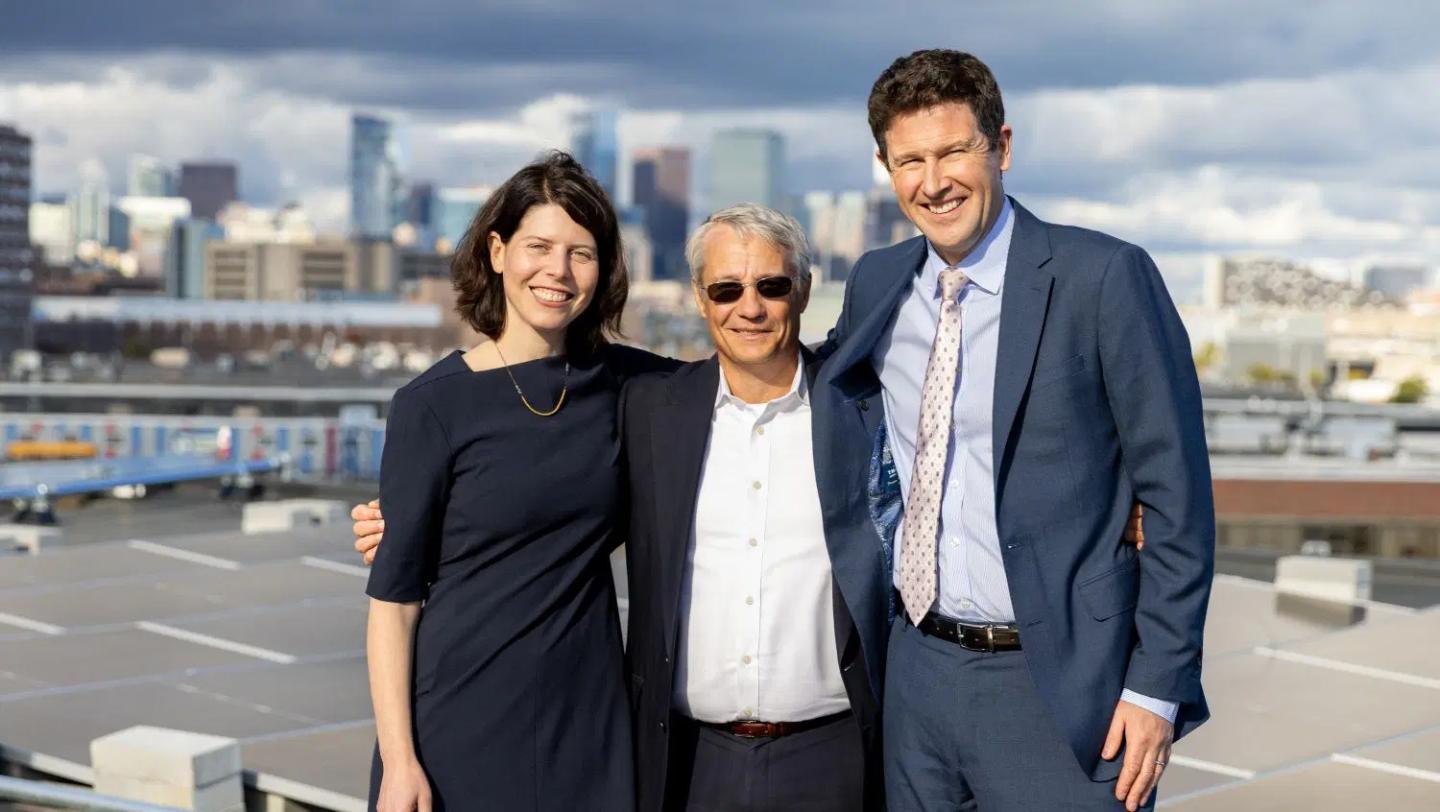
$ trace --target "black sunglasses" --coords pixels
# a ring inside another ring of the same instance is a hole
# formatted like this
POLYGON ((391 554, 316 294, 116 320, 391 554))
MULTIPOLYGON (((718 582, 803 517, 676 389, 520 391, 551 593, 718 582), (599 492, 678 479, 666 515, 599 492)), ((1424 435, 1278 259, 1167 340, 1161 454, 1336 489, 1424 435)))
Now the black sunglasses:
POLYGON ((761 297, 768 299, 782 299, 790 294, 794 286, 793 280, 787 276, 774 276, 759 279, 752 283, 742 283, 734 281, 726 281, 716 282, 704 287, 706 295, 713 303, 726 304, 738 301, 742 296, 745 288, 753 286, 761 297))

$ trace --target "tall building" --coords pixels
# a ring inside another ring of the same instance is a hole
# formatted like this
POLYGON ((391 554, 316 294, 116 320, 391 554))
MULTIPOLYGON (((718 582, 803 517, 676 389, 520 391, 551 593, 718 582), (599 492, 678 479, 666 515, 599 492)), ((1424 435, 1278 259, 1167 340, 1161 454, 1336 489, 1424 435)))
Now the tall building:
POLYGON ((130 156, 126 193, 131 196, 144 197, 168 197, 175 194, 175 175, 173 170, 154 157, 140 154, 130 156))
MULTIPOLYGON (((88 244, 111 248, 121 252, 128 251, 130 247, 129 231, 130 227, 130 218, 125 212, 116 207, 107 205, 104 215, 107 237, 103 241, 97 242, 92 241, 88 244)), ((87 245, 84 241, 77 244, 77 248, 87 245)))
POLYGON ((644 220, 644 210, 637 207, 627 207, 619 212, 620 218, 620 233, 628 277, 631 283, 641 283, 650 281, 653 277, 654 265, 653 247, 644 220))
POLYGON ((129 217, 129 250, 135 253, 137 276, 162 278, 165 270, 165 259, 176 222, 192 215, 188 199, 177 197, 139 197, 125 196, 115 206, 129 217))
POLYGON ((835 193, 819 191, 807 193, 804 197, 807 230, 816 264, 824 281, 843 282, 848 278, 849 272, 866 248, 867 199, 865 193, 857 191, 835 193))
POLYGON ((399 147, 390 121, 376 117, 357 114, 352 117, 350 168, 352 232, 359 236, 377 239, 388 239, 397 221, 402 182, 399 147))
POLYGON ((190 201, 192 216, 214 221, 224 207, 238 199, 238 171, 234 163, 218 162, 196 163, 182 163, 177 195, 190 201))
POLYGON ((618 114, 612 110, 591 110, 572 114, 570 121, 570 152, 602 186, 613 201, 617 193, 618 161, 618 114))
POLYGON ((29 211, 31 192, 31 138, 13 127, 0 125, 0 361, 7 366, 12 352, 31 345, 31 304, 33 296, 32 252, 29 233, 29 211))
POLYGON ((919 231, 906 215, 896 199, 893 191, 889 185, 874 186, 866 193, 865 240, 865 250, 889 246, 918 235, 919 231))
POLYGON ((652 245, 654 279, 686 279, 687 275, 684 250, 689 214, 690 192, 690 152, 683 148, 666 147, 637 150, 632 159, 633 174, 632 195, 634 204, 644 209, 644 222, 652 245))
POLYGON ((441 188, 436 194, 432 215, 433 225, 437 238, 437 249, 442 253, 448 253, 459 245, 477 212, 494 191, 490 187, 441 188))
POLYGON ((209 220, 194 218, 175 220, 165 254, 165 291, 172 298, 191 299, 204 299, 205 247, 209 242, 224 238, 224 231, 215 223, 209 220))
POLYGON ((31 245, 41 253, 46 264, 59 266, 71 264, 75 256, 75 231, 73 219, 74 210, 70 202, 63 198, 37 201, 29 206, 29 234, 31 245))
POLYGON ((710 185, 708 203, 711 211, 746 202, 755 203, 781 210, 787 208, 784 180, 784 139, 776 130, 743 128, 718 131, 713 137, 710 150, 710 185))
POLYGON ((434 205, 436 190, 434 184, 427 182, 415 182, 410 188, 407 198, 403 220, 423 229, 431 228, 434 224, 434 205))
POLYGON ((97 246, 113 245, 110 214, 111 204, 107 173, 103 165, 97 159, 90 159, 82 163, 80 170, 80 183, 74 198, 75 213, 74 218, 76 244, 93 243, 97 246))

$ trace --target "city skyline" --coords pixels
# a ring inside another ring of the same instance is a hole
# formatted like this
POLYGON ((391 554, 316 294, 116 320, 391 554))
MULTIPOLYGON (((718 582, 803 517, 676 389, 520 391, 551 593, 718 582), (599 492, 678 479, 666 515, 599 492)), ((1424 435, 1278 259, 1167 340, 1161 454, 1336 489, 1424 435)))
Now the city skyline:
POLYGON ((888 11, 801 3, 785 15, 762 14, 757 7, 683 12, 648 3, 629 3, 605 12, 554 5, 534 12, 430 2, 402 15, 373 2, 342 21, 308 6, 206 12, 191 20, 172 19, 155 3, 78 14, 16 10, 0 41, 0 118, 34 135, 36 195, 77 189, 85 161, 99 158, 117 189, 132 155, 153 155, 172 167, 189 160, 231 160, 243 168, 246 200, 264 206, 299 200, 322 229, 342 231, 349 220, 346 143, 351 114, 368 111, 395 121, 407 154, 407 176, 449 188, 493 184, 545 147, 565 146, 574 116, 592 108, 617 111, 620 198, 629 200, 630 158, 638 149, 675 145, 692 150, 695 204, 706 207, 710 140, 716 131, 738 127, 774 129, 785 138, 787 194, 869 188, 872 144, 862 109, 870 81, 894 57, 929 44, 970 49, 996 68, 1018 136, 1008 188, 1044 218, 1104 229, 1145 246, 1174 266, 1208 253, 1264 253, 1331 266, 1440 261, 1440 189, 1435 172, 1440 115, 1416 101, 1440 81, 1440 50, 1424 36, 1440 14, 1404 0, 1357 8, 1338 2, 1315 3, 1304 16, 1275 4, 1098 4, 1081 9, 1026 3, 1000 9, 898 7, 888 11), (525 23, 554 29, 538 49, 520 34, 525 23), (965 32, 934 41, 933 30, 965 32), (483 21, 486 38, 469 35, 483 21))

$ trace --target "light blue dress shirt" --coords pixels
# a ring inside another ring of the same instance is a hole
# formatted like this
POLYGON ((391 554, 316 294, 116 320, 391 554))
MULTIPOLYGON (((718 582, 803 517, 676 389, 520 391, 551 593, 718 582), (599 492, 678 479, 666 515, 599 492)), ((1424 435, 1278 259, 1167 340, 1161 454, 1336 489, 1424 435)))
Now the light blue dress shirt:
MULTIPOLYGON (((956 266, 968 278, 959 295, 962 337, 937 551, 938 579, 936 613, 972 624, 1014 624, 1015 615, 1001 554, 996 517, 993 442, 993 403, 1002 300, 1015 216, 1008 197, 996 222, 980 244, 956 266)), ((918 278, 873 352, 872 361, 882 384, 886 427, 903 497, 908 501, 925 373, 938 325, 941 303, 939 273, 949 267, 931 246, 918 278)), ((1179 705, 1125 690, 1121 698, 1173 721, 1179 705)), ((894 543, 897 587, 904 527, 897 527, 894 543)))

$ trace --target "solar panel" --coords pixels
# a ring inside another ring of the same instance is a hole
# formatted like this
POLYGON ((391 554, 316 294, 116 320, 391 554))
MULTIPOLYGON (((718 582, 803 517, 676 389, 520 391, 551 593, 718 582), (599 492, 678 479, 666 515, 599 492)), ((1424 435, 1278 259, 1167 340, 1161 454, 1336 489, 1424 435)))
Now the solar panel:
POLYGON ((98 460, 10 463, 0 465, 0 499, 26 499, 98 492, 124 486, 162 484, 195 480, 250 475, 277 470, 283 462, 278 458, 247 460, 218 460, 211 456, 187 455, 166 455, 153 457, 134 457, 98 460))
MULTIPOLYGON (((0 747, 12 759, 83 780, 87 774, 89 740, 138 723, 237 737, 251 785, 327 809, 363 809, 374 737, 364 658, 364 571, 351 549, 348 527, 319 527, 247 536, 238 532, 207 517, 185 535, 84 544, 0 560, 0 747)), ((1379 604, 1327 605, 1280 596, 1265 582, 1222 576, 1215 583, 1206 633, 1205 682, 1214 718, 1178 744, 1159 795, 1161 807, 1188 810, 1307 808, 1307 812, 1367 808, 1362 799, 1384 798, 1387 808, 1440 808, 1440 651, 1440 610, 1411 611, 1379 604)))

